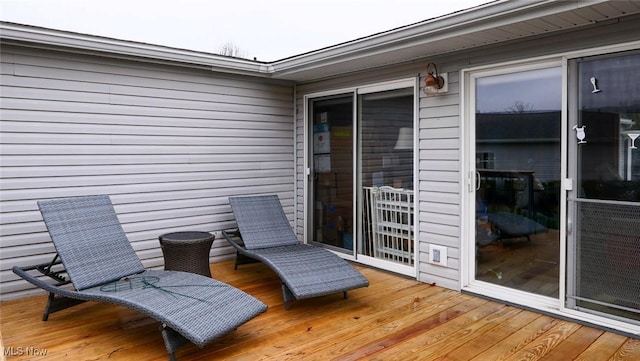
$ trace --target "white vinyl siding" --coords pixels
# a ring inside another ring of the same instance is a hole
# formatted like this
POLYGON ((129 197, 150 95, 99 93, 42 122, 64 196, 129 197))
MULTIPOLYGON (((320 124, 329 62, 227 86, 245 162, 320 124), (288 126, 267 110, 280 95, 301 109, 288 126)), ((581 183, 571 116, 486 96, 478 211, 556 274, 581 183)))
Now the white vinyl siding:
POLYGON ((34 288, 13 274, 10 268, 49 261, 55 252, 36 206, 36 200, 82 195, 109 194, 128 236, 145 267, 163 267, 163 261, 157 237, 162 233, 181 230, 197 230, 213 232, 218 236, 210 253, 211 262, 230 257, 233 251, 220 236, 219 231, 235 226, 226 197, 234 195, 275 193, 279 195, 287 213, 293 217, 294 173, 293 122, 293 87, 291 83, 258 78, 217 74, 211 71, 9 46, 3 46, 0 72, 2 88, 0 112, 1 126, 2 177, 1 181, 0 278, 3 300, 34 292, 34 288))

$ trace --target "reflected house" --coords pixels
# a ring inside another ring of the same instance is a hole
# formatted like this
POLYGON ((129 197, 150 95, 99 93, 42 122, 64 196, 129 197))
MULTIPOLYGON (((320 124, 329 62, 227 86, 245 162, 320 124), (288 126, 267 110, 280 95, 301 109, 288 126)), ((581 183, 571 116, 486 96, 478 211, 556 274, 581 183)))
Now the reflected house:
MULTIPOLYGON (((632 138, 640 132, 640 1, 563 1, 529 0, 526 7, 519 1, 497 1, 276 61, 263 62, 5 22, 0 23, 2 177, 0 263, 2 301, 43 294, 11 272, 12 267, 48 262, 56 254, 35 203, 39 200, 98 194, 110 195, 124 229, 145 268, 164 267, 158 234, 186 230, 219 232, 235 227, 228 196, 277 194, 299 241, 328 249, 349 261, 402 275, 416 281, 495 300, 640 338, 640 233, 640 141, 632 138), (446 84, 440 90, 425 92, 429 72, 437 71, 446 84), (574 126, 585 130, 585 143, 579 143, 574 126)), ((234 257, 234 249, 216 240, 208 258, 215 263, 234 257)))
MULTIPOLYGON (((518 213, 526 213, 529 218, 554 229, 559 229, 560 169, 560 131, 560 112, 555 111, 531 112, 483 113, 476 114, 476 168, 482 170, 500 170, 513 173, 513 178, 492 177, 487 189, 481 182, 481 191, 494 193, 489 197, 501 197, 501 201, 494 200, 494 207, 506 207, 506 210, 518 213)), ((494 212, 500 209, 489 209, 494 212)), ((487 202, 487 198, 480 201, 487 202)))

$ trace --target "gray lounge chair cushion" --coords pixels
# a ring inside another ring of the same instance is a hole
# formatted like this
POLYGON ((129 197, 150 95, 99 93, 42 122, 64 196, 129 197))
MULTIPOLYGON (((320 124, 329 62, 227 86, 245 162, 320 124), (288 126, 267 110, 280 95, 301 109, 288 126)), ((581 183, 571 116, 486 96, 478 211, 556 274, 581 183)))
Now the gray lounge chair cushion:
POLYGON ((279 275, 283 282, 297 299, 302 299, 320 296, 367 286, 369 281, 346 261, 325 249, 319 247, 303 244, 287 246, 260 249, 251 251, 253 256, 267 264, 279 275))
POLYGON ((229 201, 243 237, 242 238, 246 248, 250 250, 291 245, 295 245, 300 243, 295 235, 289 222, 276 195, 266 195, 268 196, 245 197, 230 197, 229 201))
POLYGON ((62 260, 75 288, 80 290, 113 281, 132 274, 143 272, 144 268, 127 238, 121 226, 109 197, 105 195, 59 199, 38 202, 38 206, 57 251, 62 260))
POLYGON ((177 271, 160 271, 148 270, 143 273, 81 291, 79 296, 90 300, 118 304, 143 313, 165 324, 201 348, 212 340, 234 330, 267 309, 266 305, 238 289, 216 280, 195 274, 177 271))
POLYGON ((310 245, 300 243, 297 239, 290 224, 285 215, 277 195, 266 196, 230 197, 229 201, 236 219, 244 246, 238 244, 225 235, 227 239, 240 253, 263 262, 273 269, 279 276, 290 293, 297 299, 309 298, 368 286, 368 280, 350 264, 345 260, 326 249, 310 245))

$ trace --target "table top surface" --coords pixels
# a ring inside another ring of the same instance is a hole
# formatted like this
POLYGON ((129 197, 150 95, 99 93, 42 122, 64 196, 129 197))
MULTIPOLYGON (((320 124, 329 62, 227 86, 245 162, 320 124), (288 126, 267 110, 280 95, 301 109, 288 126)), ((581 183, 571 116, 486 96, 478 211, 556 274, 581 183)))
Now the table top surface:
POLYGON ((182 231, 178 232, 174 232, 161 235, 160 238, 161 241, 192 241, 207 240, 215 236, 208 232, 196 231, 182 231))

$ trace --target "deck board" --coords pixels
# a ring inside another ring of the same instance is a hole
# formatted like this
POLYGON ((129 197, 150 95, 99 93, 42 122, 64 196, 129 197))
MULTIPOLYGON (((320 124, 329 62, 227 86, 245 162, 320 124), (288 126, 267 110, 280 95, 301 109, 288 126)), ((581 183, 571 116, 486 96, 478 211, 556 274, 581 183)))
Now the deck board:
MULTIPOLYGON (((356 266, 370 280, 370 287, 350 291, 346 300, 339 294, 293 302, 290 311, 284 310, 279 279, 263 264, 244 265, 234 272, 231 260, 211 265, 212 276, 247 291, 269 305, 269 311, 201 349, 191 344, 177 351, 178 360, 338 360, 522 360, 640 360, 640 341, 529 311, 423 283, 408 278, 360 266, 356 266)), ((51 315, 48 322, 40 321, 47 296, 43 295, 3 302, 0 312, 2 340, 5 348, 32 347, 47 351, 47 356, 20 355, 10 356, 9 360, 61 359, 124 360, 167 360, 167 354, 156 322, 128 309, 118 306, 89 302, 51 315)))

